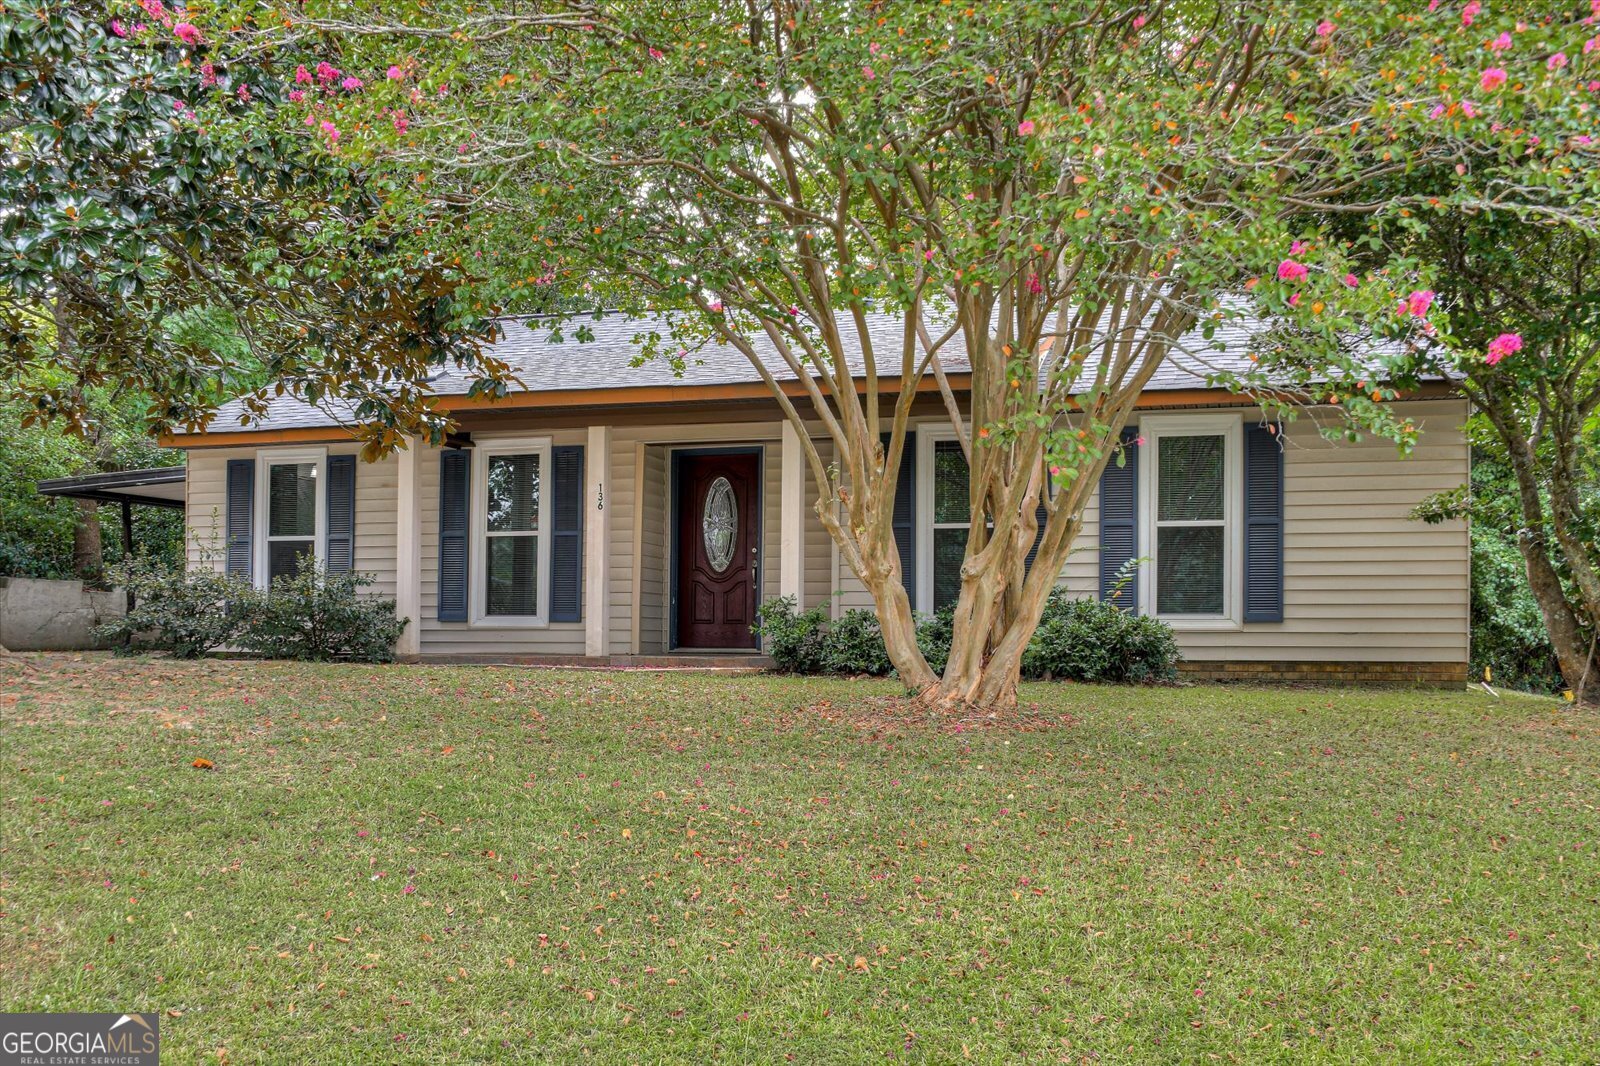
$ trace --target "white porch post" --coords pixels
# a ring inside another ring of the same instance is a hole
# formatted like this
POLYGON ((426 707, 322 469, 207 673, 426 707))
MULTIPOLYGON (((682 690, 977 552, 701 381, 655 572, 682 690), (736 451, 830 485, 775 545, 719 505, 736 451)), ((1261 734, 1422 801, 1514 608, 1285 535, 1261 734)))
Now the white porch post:
POLYGON ((794 597, 797 605, 803 609, 803 573, 804 539, 803 535, 804 489, 804 458, 799 435, 791 422, 786 418, 782 424, 781 451, 780 524, 780 596, 794 597))
POLYGON ((612 510, 608 496, 611 426, 589 426, 585 458, 584 584, 585 655, 602 656, 608 654, 609 604, 610 518, 612 510))
POLYGON ((396 642, 396 654, 402 658, 420 654, 421 601, 421 560, 420 477, 423 445, 418 437, 406 437, 405 447, 396 452, 398 467, 396 506, 396 614, 410 621, 396 642))

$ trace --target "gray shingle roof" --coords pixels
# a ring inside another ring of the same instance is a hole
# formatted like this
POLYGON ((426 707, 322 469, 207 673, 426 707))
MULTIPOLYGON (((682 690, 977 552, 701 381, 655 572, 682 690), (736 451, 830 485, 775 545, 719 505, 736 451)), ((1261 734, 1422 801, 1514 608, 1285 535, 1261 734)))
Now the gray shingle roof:
MULTIPOLYGON (((670 315, 611 312, 598 318, 580 316, 561 323, 562 341, 551 340, 555 321, 545 318, 509 318, 501 321, 502 338, 486 348, 489 354, 507 363, 529 392, 663 386, 688 389, 709 385, 760 383, 761 377, 743 353, 732 345, 705 344, 691 352, 681 376, 663 358, 633 364, 641 358, 641 335, 660 332, 663 350, 677 350, 669 335, 670 315), (592 333, 592 340, 577 340, 580 326, 592 333)), ((1215 373, 1238 373, 1248 370, 1251 339, 1266 329, 1260 319, 1237 318, 1222 323, 1209 341, 1197 329, 1185 337, 1151 380, 1146 391, 1205 388, 1215 373)), ((238 400, 221 405, 212 427, 217 433, 245 428, 267 430, 331 426, 348 420, 348 409, 335 400, 318 408, 287 394, 271 401, 266 418, 247 427, 239 426, 244 407, 238 400)), ((882 374, 896 366, 903 335, 900 317, 877 311, 867 315, 868 331, 882 374)), ((439 396, 465 395, 473 378, 450 366, 430 382, 439 396)), ((751 338, 767 367, 778 380, 794 380, 794 375, 764 334, 751 338)), ((843 322, 840 330, 851 366, 860 374, 863 360, 859 336, 852 323, 843 322)), ((943 350, 943 365, 948 373, 962 373, 971 369, 957 343, 943 350)), ((1391 353, 1374 350, 1375 357, 1391 353)), ((1085 373, 1093 374, 1092 360, 1085 373)))

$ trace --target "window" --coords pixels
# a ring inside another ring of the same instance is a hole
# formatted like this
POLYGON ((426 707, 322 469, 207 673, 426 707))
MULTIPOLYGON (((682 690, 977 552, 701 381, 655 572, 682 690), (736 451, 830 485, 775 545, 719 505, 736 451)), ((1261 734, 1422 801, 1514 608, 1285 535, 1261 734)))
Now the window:
POLYGON ((472 554, 474 617, 498 623, 545 624, 550 544, 548 516, 550 453, 548 442, 489 442, 477 448, 473 500, 482 502, 474 518, 478 547, 472 554))
POLYGON ((917 445, 916 510, 917 586, 913 609, 929 614, 957 602, 961 587, 961 568, 965 555, 970 524, 969 467, 959 441, 936 430, 919 429, 917 445))
POLYGON ((959 442, 955 440, 933 440, 932 445, 932 507, 931 546, 932 550, 930 610, 937 611, 957 601, 961 587, 961 568, 965 555, 970 523, 969 468, 959 442))
POLYGON ((1238 522, 1239 468, 1242 457, 1239 418, 1233 415, 1197 416, 1146 417, 1140 424, 1149 448, 1146 483, 1143 487, 1141 549, 1151 560, 1142 589, 1145 612, 1176 621, 1196 621, 1202 624, 1234 624, 1237 598, 1234 588, 1239 570, 1238 522))
POLYGON ((267 585, 279 577, 293 577, 299 573, 305 560, 320 560, 325 526, 323 482, 325 478, 325 453, 318 452, 266 453, 259 458, 257 512, 261 526, 259 565, 255 568, 262 584, 267 585))

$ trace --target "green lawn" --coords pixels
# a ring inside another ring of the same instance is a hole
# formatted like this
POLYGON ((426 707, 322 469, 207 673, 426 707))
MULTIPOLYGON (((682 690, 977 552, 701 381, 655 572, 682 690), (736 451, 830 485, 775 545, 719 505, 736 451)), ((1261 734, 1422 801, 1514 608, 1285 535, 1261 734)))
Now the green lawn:
POLYGON ((14 659, 0 665, 3 837, 0 841, 0 970, 6 1010, 161 1010, 164 1061, 784 1061, 1357 1061, 1593 1061, 1600 1052, 1600 716, 1529 697, 1310 689, 1025 687, 1035 709, 1007 722, 905 724, 878 700, 890 684, 674 674, 59 659, 14 659))

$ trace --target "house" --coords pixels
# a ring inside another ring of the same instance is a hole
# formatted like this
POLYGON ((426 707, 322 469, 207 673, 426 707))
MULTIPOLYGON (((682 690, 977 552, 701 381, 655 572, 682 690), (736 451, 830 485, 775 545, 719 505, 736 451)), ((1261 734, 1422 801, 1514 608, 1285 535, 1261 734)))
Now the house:
MULTIPOLYGON (((635 367, 638 333, 660 323, 616 313, 589 323, 594 340, 553 342, 547 322, 511 319, 494 350, 528 387, 497 403, 467 397, 468 380, 449 370, 432 383, 441 405, 460 422, 460 447, 413 447, 368 465, 332 415, 287 396, 274 402, 264 421, 243 429, 229 406, 208 431, 167 439, 188 451, 186 503, 192 565, 220 566, 260 584, 291 570, 308 550, 330 568, 366 570, 409 620, 399 653, 423 658, 629 661, 668 654, 758 652, 749 624, 759 601, 783 595, 839 612, 872 604, 814 514, 815 482, 791 427, 746 358, 732 347, 709 346, 681 377, 657 362, 635 367)), ((1464 522, 1425 525, 1408 514, 1426 495, 1462 484, 1469 474, 1464 401, 1443 382, 1426 384, 1399 404, 1423 429, 1420 446, 1406 459, 1386 440, 1333 444, 1317 432, 1332 412, 1311 408, 1285 426, 1281 449, 1250 401, 1209 385, 1205 366, 1175 357, 1140 396, 1135 432, 1145 440, 1125 465, 1108 468, 1060 581, 1083 597, 1103 595, 1126 560, 1145 559, 1123 597, 1172 623, 1191 671, 1217 677, 1463 683, 1468 655, 1469 546, 1464 522)), ((966 532, 964 462, 931 375, 922 385, 901 477, 902 519, 896 526, 908 588, 917 611, 933 611, 954 595, 966 532)), ((890 351, 902 336, 897 318, 868 316, 890 351)), ((1243 360, 1249 337, 1239 335, 1207 365, 1243 360)), ((964 364, 945 364, 958 398, 969 384, 964 364)), ((805 404, 801 386, 784 371, 785 390, 805 404)), ((831 447, 818 423, 812 426, 826 458, 831 447)))

